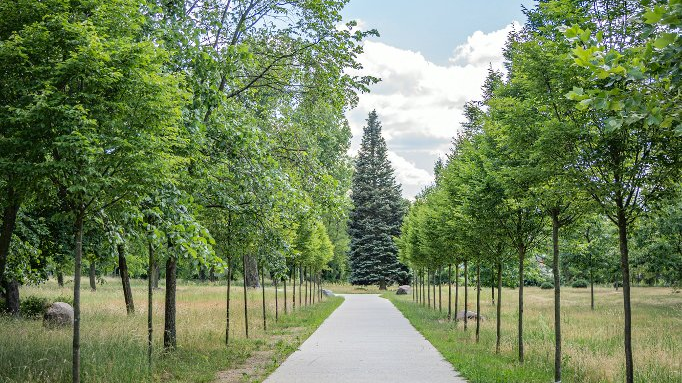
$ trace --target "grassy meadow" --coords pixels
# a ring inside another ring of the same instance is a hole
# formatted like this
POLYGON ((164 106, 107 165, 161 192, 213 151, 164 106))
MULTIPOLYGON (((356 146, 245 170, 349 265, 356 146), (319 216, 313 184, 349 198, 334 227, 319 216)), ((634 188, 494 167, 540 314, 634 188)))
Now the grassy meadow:
MULTIPOLYGON (((468 331, 463 331, 463 322, 455 323, 447 320, 447 286, 443 286, 443 313, 413 303, 411 295, 401 296, 389 292, 384 296, 391 300, 415 326, 469 382, 500 383, 544 383, 553 381, 554 340, 553 291, 530 287, 524 288, 524 341, 526 362, 522 365, 517 362, 517 346, 518 290, 504 289, 502 296, 502 332, 501 355, 495 355, 495 308, 492 304, 490 287, 481 290, 481 314, 488 319, 481 323, 480 343, 475 343, 475 321, 470 321, 468 331)), ((590 310, 590 290, 564 287, 562 293, 563 383, 599 383, 624 381, 623 323, 623 310, 622 293, 611 288, 595 288, 595 311, 590 310)), ((673 292, 668 288, 654 288, 638 287, 632 289, 633 325, 633 346, 635 373, 635 381, 641 383, 682 383, 682 294, 673 292)), ((469 287, 469 310, 476 311, 475 287, 469 287)), ((463 289, 460 288, 459 310, 463 310, 463 289)))
MULTIPOLYGON (((283 291, 279 292, 279 321, 275 323, 275 290, 268 285, 266 291, 268 330, 263 331, 261 289, 248 289, 249 339, 245 339, 243 290, 241 286, 232 286, 230 345, 225 347, 225 330, 226 286, 215 284, 196 284, 179 282, 177 290, 177 326, 178 350, 165 354, 162 349, 164 289, 155 290, 154 303, 154 364, 151 377, 147 365, 147 302, 146 281, 132 280, 136 315, 126 316, 120 279, 108 278, 92 293, 84 277, 82 285, 81 353, 83 382, 259 382, 305 340, 341 302, 342 298, 324 298, 322 303, 300 309, 297 305, 295 314, 283 315, 283 291)), ((0 318, 0 382, 71 382, 71 329, 52 330, 43 328, 41 320, 0 318)), ((53 298, 72 295, 72 282, 61 288, 52 280, 42 285, 21 287, 21 297, 36 296, 53 298)), ((291 289, 288 285, 288 307, 291 313, 291 289)))

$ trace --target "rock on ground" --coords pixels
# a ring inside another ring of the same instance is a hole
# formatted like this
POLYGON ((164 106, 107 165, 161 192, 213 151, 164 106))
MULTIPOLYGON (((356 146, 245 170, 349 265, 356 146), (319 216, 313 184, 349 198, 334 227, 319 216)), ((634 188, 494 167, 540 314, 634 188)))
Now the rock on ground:
POLYGON ((397 295, 406 295, 410 293, 411 291, 411 286, 407 285, 401 285, 403 286, 399 286, 396 292, 397 295))
POLYGON ((321 290, 323 295, 328 297, 335 296, 335 295, 331 290, 323 289, 321 290))
MULTIPOLYGON (((476 312, 471 311, 467 311, 467 319, 470 320, 475 320, 478 315, 476 312)), ((458 320, 462 320, 464 319, 465 311, 463 310, 456 314, 456 319, 458 320)), ((486 320, 485 316, 482 315, 480 316, 481 320, 486 320)))
POLYGON ((73 308, 70 304, 62 302, 55 302, 49 307, 44 315, 44 319, 43 324, 47 327, 55 327, 72 326, 74 321, 74 312, 73 308))

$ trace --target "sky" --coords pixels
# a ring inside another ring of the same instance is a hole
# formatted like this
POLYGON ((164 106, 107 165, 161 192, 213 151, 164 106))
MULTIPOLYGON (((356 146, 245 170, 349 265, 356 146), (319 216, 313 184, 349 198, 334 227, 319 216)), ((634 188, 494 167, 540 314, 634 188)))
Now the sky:
POLYGON ((484 1, 442 0, 351 0, 343 12, 344 22, 356 20, 360 29, 378 29, 380 36, 367 39, 364 43, 364 53, 358 58, 363 67, 361 73, 380 77, 382 81, 372 87, 370 93, 362 94, 357 107, 347 113, 353 135, 351 154, 357 154, 368 112, 377 110, 389 151, 389 157, 395 169, 397 181, 402 184, 403 197, 411 199, 422 189, 433 181, 433 165, 439 157, 445 157, 451 146, 452 139, 461 127, 463 107, 467 101, 480 99, 480 89, 489 68, 502 69, 502 49, 508 33, 514 28, 519 29, 525 21, 521 6, 532 7, 534 0, 488 0, 484 1))

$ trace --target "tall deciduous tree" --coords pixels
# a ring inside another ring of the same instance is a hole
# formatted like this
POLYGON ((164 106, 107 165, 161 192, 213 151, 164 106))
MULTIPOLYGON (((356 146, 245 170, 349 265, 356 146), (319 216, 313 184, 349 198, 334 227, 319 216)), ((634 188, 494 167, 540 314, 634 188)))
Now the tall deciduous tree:
POLYGON ((351 238, 350 251, 351 283, 361 285, 378 284, 384 290, 388 284, 394 282, 404 282, 408 280, 408 270, 397 258, 398 249, 392 238, 400 234, 400 227, 405 210, 405 206, 401 196, 401 188, 396 182, 393 169, 387 157, 387 146, 381 134, 381 125, 375 110, 369 114, 364 131, 361 146, 356 161, 356 168, 352 184, 352 195, 353 209, 350 216, 349 233, 351 238))

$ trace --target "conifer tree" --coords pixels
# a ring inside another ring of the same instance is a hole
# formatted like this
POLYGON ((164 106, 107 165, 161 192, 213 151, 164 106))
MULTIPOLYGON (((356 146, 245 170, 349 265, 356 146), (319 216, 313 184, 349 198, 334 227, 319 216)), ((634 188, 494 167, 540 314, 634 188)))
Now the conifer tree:
POLYGON ((353 209, 350 215, 349 234, 351 238, 350 249, 350 283, 360 285, 379 284, 381 289, 385 289, 387 284, 395 282, 404 283, 408 282, 408 269, 398 261, 398 250, 393 238, 400 234, 400 228, 405 210, 405 204, 402 199, 400 185, 396 182, 393 169, 387 157, 387 148, 385 140, 381 135, 381 125, 375 110, 369 114, 364 131, 361 146, 355 164, 355 172, 352 183, 352 195, 353 209))

